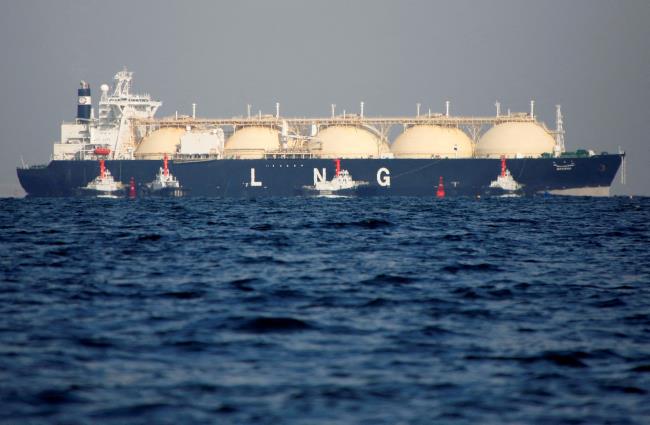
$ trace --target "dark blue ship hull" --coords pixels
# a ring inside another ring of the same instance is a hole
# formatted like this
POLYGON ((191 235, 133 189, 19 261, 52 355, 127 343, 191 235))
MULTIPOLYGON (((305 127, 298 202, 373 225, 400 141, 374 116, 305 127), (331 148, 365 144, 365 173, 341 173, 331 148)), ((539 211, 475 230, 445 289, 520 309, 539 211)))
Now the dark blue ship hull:
MULTIPOLYGON (((304 187, 313 185, 316 179, 331 179, 335 173, 335 162, 328 159, 273 159, 241 160, 170 161, 170 171, 177 177, 185 192, 190 196, 257 197, 262 196, 293 196, 305 194, 304 187)), ((467 159, 341 159, 341 167, 348 170, 354 180, 369 182, 368 190, 361 193, 378 196, 435 196, 440 177, 442 177, 446 196, 484 196, 494 192, 489 186, 501 171, 500 159, 467 159)), ((529 196, 541 193, 571 194, 578 195, 606 194, 621 164, 622 154, 603 154, 587 157, 507 159, 507 167, 515 180, 522 185, 521 194, 529 196)), ((29 196, 72 196, 100 173, 98 161, 53 161, 44 167, 35 167, 17 170, 20 183, 29 196)), ((161 165, 161 160, 107 160, 106 165, 116 179, 127 185, 133 176, 139 188, 153 180, 161 165)))

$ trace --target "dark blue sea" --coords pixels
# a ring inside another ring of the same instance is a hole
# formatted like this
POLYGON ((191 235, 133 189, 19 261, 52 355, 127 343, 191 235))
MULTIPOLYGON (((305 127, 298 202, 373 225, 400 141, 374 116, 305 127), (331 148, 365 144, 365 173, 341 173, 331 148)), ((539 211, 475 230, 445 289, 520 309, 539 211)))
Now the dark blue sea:
POLYGON ((650 424, 650 198, 539 198, 525 199, 443 199, 421 198, 232 200, 228 199, 128 200, 74 199, 0 199, 0 423, 15 424, 576 424, 650 424))

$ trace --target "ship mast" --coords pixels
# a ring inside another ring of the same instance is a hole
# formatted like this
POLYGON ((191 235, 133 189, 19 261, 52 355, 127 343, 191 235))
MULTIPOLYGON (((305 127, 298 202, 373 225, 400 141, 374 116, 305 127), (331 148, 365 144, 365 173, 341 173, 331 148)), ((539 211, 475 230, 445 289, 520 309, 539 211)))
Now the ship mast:
POLYGON ((555 138, 556 142, 555 151, 556 156, 558 156, 565 151, 565 147, 564 136, 565 133, 563 127, 563 118, 561 110, 561 105, 556 105, 556 125, 555 138))
POLYGON ((135 137, 132 119, 152 119, 156 111, 160 107, 161 103, 152 99, 148 94, 140 95, 131 93, 133 74, 125 68, 114 75, 115 85, 112 95, 108 95, 109 85, 102 85, 102 95, 100 103, 100 117, 96 139, 97 143, 110 147, 113 159, 131 159, 135 150, 135 137))
POLYGON ((130 91, 133 72, 128 71, 125 66, 122 71, 117 72, 114 77, 116 83, 114 91, 113 96, 119 98, 128 98, 130 91))

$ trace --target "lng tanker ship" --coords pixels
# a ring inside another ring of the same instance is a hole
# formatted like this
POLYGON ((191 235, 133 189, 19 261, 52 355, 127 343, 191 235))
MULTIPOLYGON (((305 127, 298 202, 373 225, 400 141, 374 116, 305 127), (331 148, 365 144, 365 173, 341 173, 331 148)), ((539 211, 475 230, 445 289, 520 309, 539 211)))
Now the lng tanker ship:
POLYGON ((533 101, 529 113, 501 113, 498 102, 496 115, 489 117, 463 117, 451 115, 448 101, 444 113, 420 113, 419 104, 415 117, 365 117, 362 101, 359 114, 337 113, 333 104, 331 116, 324 118, 289 118, 281 116, 278 103, 274 115, 251 114, 250 105, 246 116, 227 119, 197 119, 194 105, 192 115, 158 119, 154 117, 161 104, 150 96, 131 93, 132 73, 125 69, 116 74, 113 88, 102 83, 96 118, 89 85, 82 81, 78 94, 77 116, 74 122, 61 124, 61 140, 54 144, 52 160, 46 165, 20 167, 17 171, 21 185, 29 196, 73 196, 106 187, 134 196, 152 193, 152 187, 167 189, 160 192, 186 196, 308 196, 326 191, 330 196, 340 190, 347 195, 373 196, 532 196, 539 194, 606 196, 624 158, 624 153, 596 153, 591 150, 565 151, 562 112, 558 105, 556 129, 550 130, 535 118, 533 101), (403 129, 393 141, 389 136, 398 128, 403 129))

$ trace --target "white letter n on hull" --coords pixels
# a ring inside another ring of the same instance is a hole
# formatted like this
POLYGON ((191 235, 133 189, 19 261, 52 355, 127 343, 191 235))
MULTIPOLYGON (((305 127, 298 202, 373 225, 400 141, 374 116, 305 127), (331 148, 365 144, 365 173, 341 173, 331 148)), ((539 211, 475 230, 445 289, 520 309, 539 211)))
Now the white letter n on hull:
POLYGON ((312 169, 314 170, 313 177, 314 184, 315 186, 318 181, 322 182, 326 181, 326 168, 322 168, 322 175, 317 168, 312 169))

